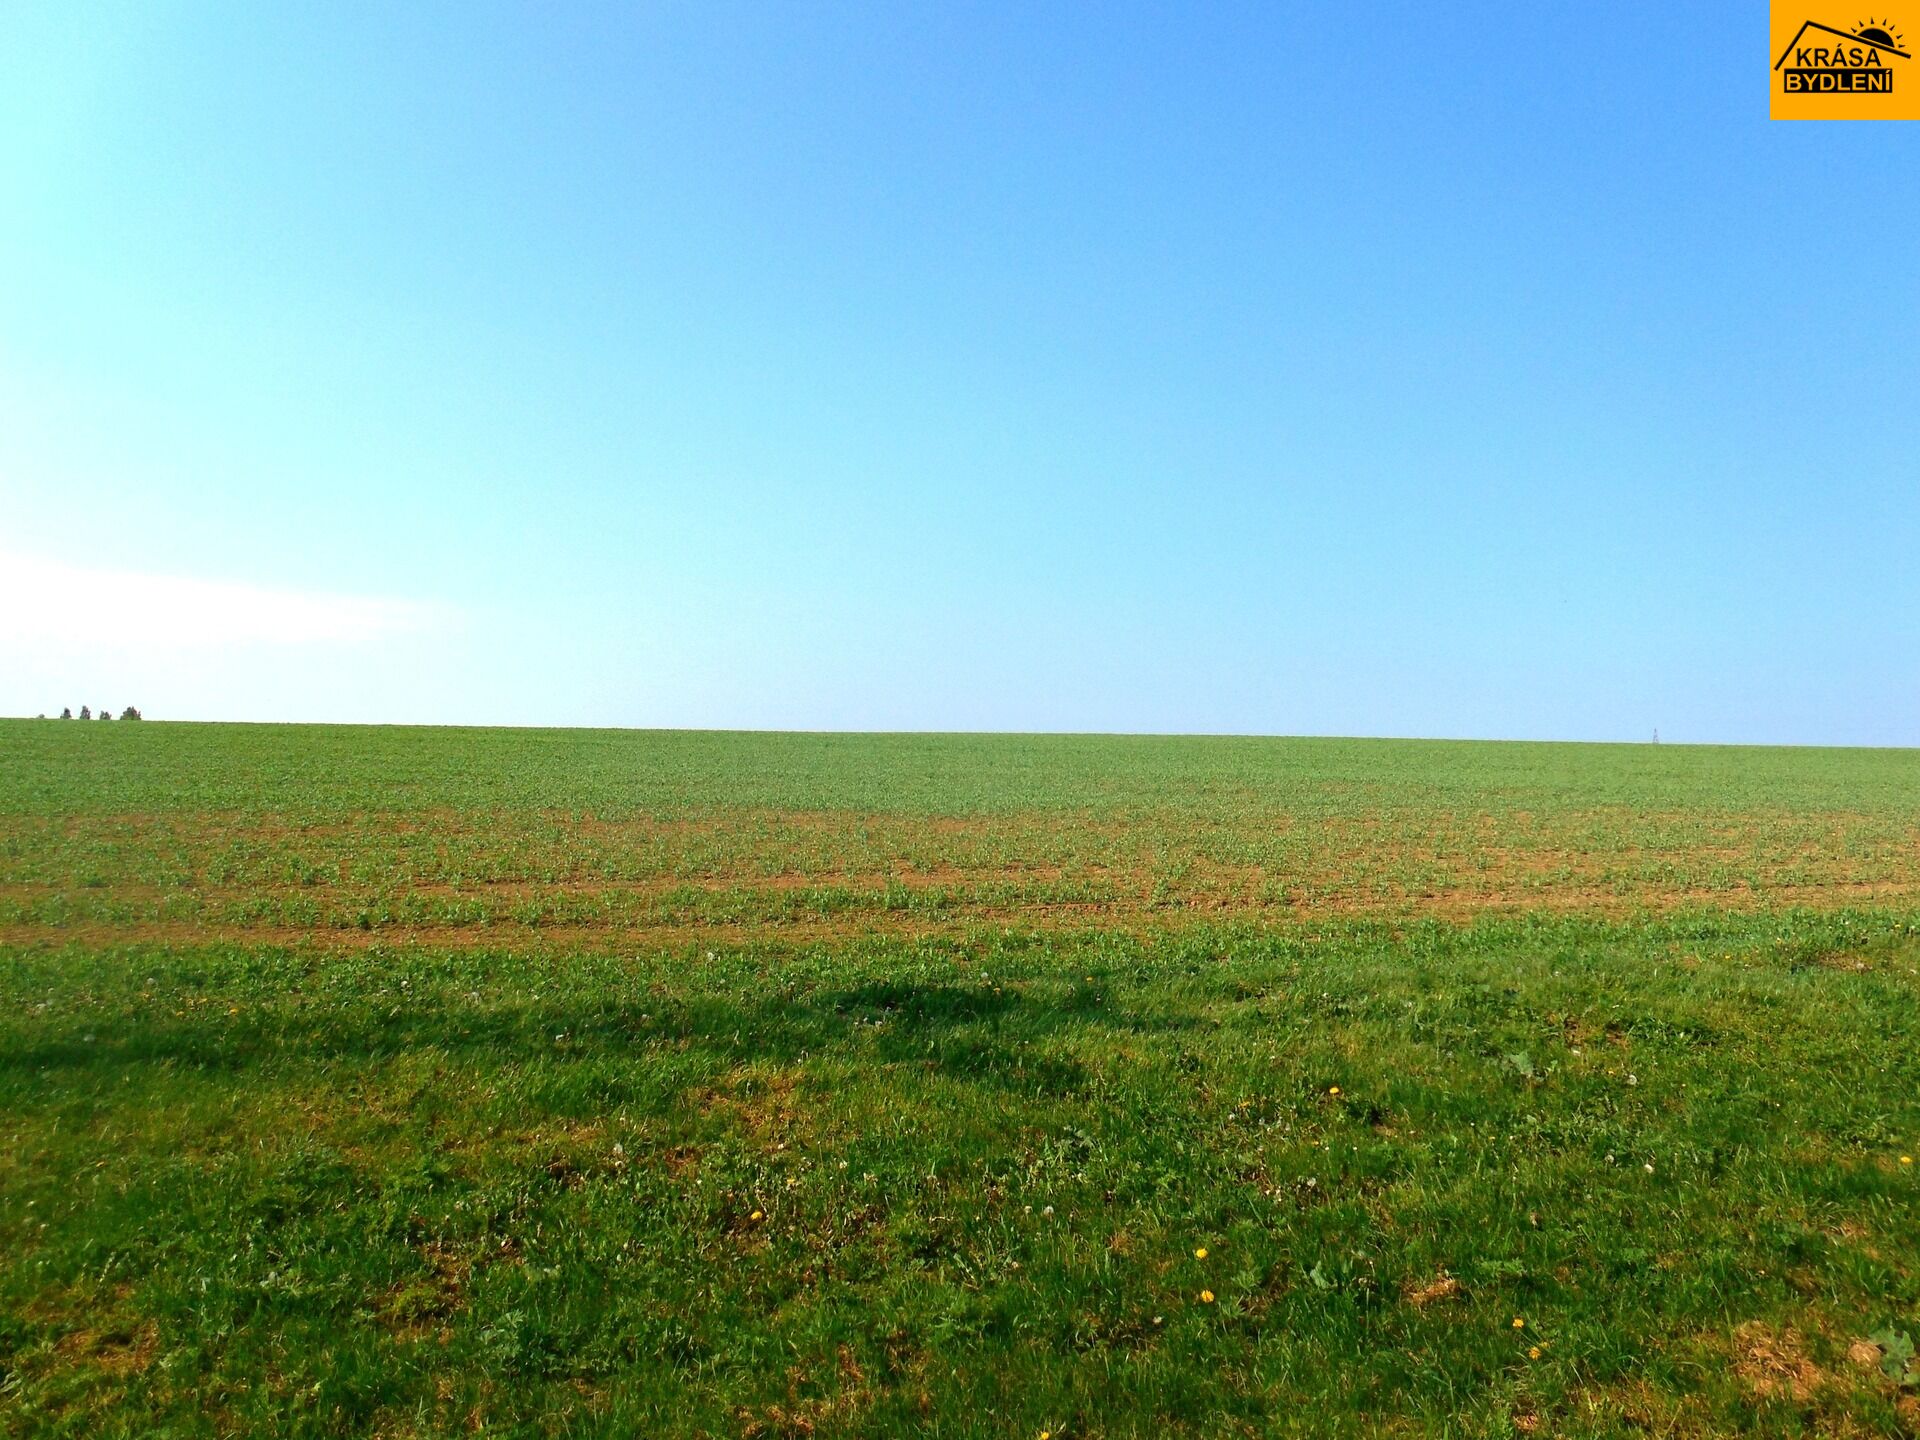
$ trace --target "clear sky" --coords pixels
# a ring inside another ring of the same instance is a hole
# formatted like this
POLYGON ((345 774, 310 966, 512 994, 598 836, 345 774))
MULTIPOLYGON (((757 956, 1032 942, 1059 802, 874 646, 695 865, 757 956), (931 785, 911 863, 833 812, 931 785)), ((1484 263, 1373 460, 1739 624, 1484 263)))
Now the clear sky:
POLYGON ((1920 732, 1920 125, 1770 123, 1765 7, 899 4, 12 4, 0 8, 0 714, 132 703, 159 717, 828 728, 1162 730, 1919 744, 1920 732))

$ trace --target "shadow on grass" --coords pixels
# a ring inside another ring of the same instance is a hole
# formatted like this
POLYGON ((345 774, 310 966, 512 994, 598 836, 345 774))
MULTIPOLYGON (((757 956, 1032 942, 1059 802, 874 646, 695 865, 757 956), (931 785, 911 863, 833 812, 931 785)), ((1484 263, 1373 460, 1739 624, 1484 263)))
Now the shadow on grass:
POLYGON ((1031 1092, 1070 1094, 1088 1081, 1085 1066, 1052 1053, 1046 1042, 1067 1034, 1135 1034, 1187 1029, 1193 1022, 1161 1013, 1133 1013, 1075 995, 1043 998, 984 986, 874 982, 853 987, 745 1002, 714 997, 478 1005, 424 1001, 382 1015, 369 1006, 329 1006, 310 1001, 196 1016, 139 1018, 118 1032, 101 1021, 90 1035, 67 1033, 0 1052, 0 1075, 95 1074, 106 1084, 134 1066, 235 1074, 348 1064, 376 1065, 424 1050, 496 1069, 521 1064, 643 1064, 651 1057, 699 1057, 728 1066, 761 1061, 790 1065, 806 1057, 834 1057, 919 1066, 966 1081, 1031 1092))

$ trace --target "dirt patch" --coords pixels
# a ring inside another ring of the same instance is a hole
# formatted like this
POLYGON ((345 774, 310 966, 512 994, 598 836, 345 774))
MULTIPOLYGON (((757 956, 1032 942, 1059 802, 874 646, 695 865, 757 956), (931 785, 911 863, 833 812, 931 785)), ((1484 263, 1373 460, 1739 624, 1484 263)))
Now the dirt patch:
POLYGON ((56 1354, 68 1364, 88 1367, 114 1377, 123 1377, 139 1373, 147 1369, 157 1349, 157 1331, 151 1323, 129 1329, 79 1330, 64 1336, 56 1345, 56 1354))
POLYGON ((813 1118, 818 1108, 803 1101, 801 1074, 796 1070, 782 1070, 769 1074, 748 1074, 731 1079, 724 1088, 706 1090, 699 1105, 704 1114, 719 1116, 751 1138, 763 1150, 805 1140, 813 1132, 813 1118))
POLYGON ((741 1435, 749 1440, 786 1440, 790 1437, 809 1437, 823 1429, 837 1434, 871 1403, 873 1397, 863 1371, 849 1346, 838 1347, 836 1373, 828 1383, 830 1393, 808 1396, 804 1392, 816 1383, 804 1367, 788 1369, 786 1400, 757 1407, 741 1407, 735 1412, 741 1435))
POLYGON ((1442 1274, 1429 1281, 1418 1284, 1411 1282, 1403 1289, 1403 1298, 1417 1309, 1454 1300, 1463 1294, 1463 1287, 1456 1278, 1446 1274, 1442 1274))
POLYGON ((701 1149, 696 1146, 683 1144, 666 1148, 655 1152, 653 1158, 657 1159, 670 1175, 676 1178, 689 1177, 697 1171, 701 1157, 701 1149))
POLYGON ((1884 1353, 1878 1344, 1868 1340, 1860 1339, 1852 1342, 1848 1347, 1847 1356, 1850 1363, 1861 1370, 1878 1372, 1884 1353))
POLYGON ((1751 1321, 1733 1331, 1734 1371, 1756 1395, 1765 1398, 1781 1396, 1797 1401, 1807 1401, 1826 1383, 1827 1377, 1806 1355, 1803 1341, 1794 1329, 1771 1326, 1761 1321, 1751 1321))

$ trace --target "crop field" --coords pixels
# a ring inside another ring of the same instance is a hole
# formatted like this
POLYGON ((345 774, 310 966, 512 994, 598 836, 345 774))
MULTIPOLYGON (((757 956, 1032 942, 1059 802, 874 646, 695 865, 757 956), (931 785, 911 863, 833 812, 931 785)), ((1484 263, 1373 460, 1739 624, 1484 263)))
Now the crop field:
POLYGON ((1920 752, 1211 738, 770 735, 0 721, 0 1434, 23 1435, 1269 1436, 1899 1436, 1920 1432, 1920 752))

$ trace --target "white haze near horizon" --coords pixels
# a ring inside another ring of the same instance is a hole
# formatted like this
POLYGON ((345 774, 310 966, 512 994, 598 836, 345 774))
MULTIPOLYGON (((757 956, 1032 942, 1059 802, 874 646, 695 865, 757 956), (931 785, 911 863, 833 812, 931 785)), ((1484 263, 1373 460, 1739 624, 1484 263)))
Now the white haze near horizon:
POLYGON ((129 704, 166 718, 364 718, 358 697, 388 674, 402 692, 412 650, 460 630, 463 616, 451 606, 412 599, 285 588, 242 581, 83 565, 39 555, 0 551, 0 714, 58 714, 62 707, 121 710, 129 704), (343 708, 326 705, 328 693, 356 698, 343 708), (248 699, 235 707, 236 690, 248 699))
POLYGON ((1861 708, 1850 727, 1834 727, 1816 691, 1794 681, 1792 652, 1704 706, 1677 676, 1624 675, 1591 656, 1604 722, 1569 730, 1553 696, 1530 679, 1524 652, 1512 672, 1455 670, 1440 658, 1408 655, 1390 671, 1355 664, 1340 650, 1224 665, 1201 643, 1175 655, 1148 644, 1134 666, 956 614, 944 635, 891 634, 883 617, 864 616, 857 629, 872 641, 856 662, 833 648, 852 620, 767 595, 665 584, 621 607, 593 590, 590 575, 536 607, 503 592, 494 574, 470 572, 455 600, 333 590, 77 562, 17 543, 0 543, 0 717, 137 706, 148 719, 842 731, 956 731, 1390 736, 1442 738, 1646 741, 1654 728, 1669 742, 1899 744, 1910 706, 1861 708), (1435 718, 1421 727, 1388 723, 1409 690, 1423 694, 1435 718), (1491 692, 1508 723, 1489 727, 1484 707, 1491 692), (981 673, 1002 678, 993 692, 974 683, 981 673), (1102 694, 1126 680, 1124 704, 1102 694))

